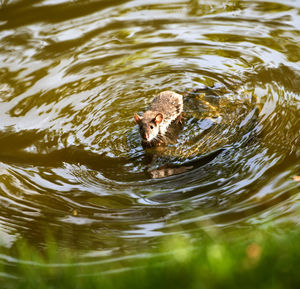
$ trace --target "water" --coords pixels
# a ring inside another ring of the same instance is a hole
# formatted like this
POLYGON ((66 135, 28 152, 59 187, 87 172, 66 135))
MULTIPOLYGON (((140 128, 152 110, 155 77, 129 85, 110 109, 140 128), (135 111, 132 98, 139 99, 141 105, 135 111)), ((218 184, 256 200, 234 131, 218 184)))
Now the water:
POLYGON ((300 70, 300 1, 230 1, 206 0, 177 1, 135 0, 111 1, 22 0, 17 1, 1 1, 0 18, 0 117, 0 237, 2 246, 13 248, 18 239, 24 239, 37 248, 45 247, 45 236, 49 231, 61 248, 73 248, 99 260, 140 252, 158 243, 161 237, 182 233, 191 235, 201 229, 232 230, 250 230, 254 224, 299 224, 299 183, 292 178, 300 174, 300 107, 299 102, 300 70), (185 122, 177 142, 163 151, 148 154, 141 148, 138 130, 133 121, 133 114, 144 110, 155 94, 165 89, 185 93, 185 122), (205 95, 188 93, 198 87, 208 87, 205 95))

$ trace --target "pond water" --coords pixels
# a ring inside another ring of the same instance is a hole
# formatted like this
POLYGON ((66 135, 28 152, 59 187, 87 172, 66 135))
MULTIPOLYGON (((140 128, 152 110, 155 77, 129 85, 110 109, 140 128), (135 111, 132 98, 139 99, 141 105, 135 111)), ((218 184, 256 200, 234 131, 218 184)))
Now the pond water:
POLYGON ((133 254, 156 245, 162 237, 180 233, 191 235, 201 229, 228 230, 251 230, 253 225, 273 223, 294 225, 299 223, 300 209, 299 183, 292 178, 300 175, 300 45, 300 1, 246 1, 192 0, 188 1, 126 0, 111 1, 23 0, 15 1, 1 0, 0 16, 0 238, 2 246, 12 249, 18 240, 23 239, 39 249, 45 247, 45 237, 49 232, 61 248, 77 249, 93 259, 107 259, 124 254, 133 254), (133 113, 144 111, 154 95, 164 90, 173 90, 185 95, 184 124, 176 142, 164 150, 147 152, 142 149, 138 129, 133 120, 133 113), (202 92, 192 93, 197 87, 202 92))

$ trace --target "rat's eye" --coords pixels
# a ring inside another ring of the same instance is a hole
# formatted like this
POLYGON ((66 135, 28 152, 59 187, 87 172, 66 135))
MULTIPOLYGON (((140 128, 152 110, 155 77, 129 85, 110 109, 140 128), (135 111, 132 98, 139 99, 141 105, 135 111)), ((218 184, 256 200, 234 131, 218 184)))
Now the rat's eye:
POLYGON ((150 128, 153 129, 154 128, 153 125, 150 125, 150 128))

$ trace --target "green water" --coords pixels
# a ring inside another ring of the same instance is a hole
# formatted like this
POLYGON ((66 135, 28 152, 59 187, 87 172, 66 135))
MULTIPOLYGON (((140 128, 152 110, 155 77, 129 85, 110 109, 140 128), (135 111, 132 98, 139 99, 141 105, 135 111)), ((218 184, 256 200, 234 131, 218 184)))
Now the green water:
MULTIPOLYGON (((299 103, 300 69, 300 1, 176 1, 137 0, 127 1, 8 0, 0 2, 0 236, 2 246, 13 249, 16 242, 21 239, 40 249, 45 247, 45 236, 51 235, 60 248, 68 248, 85 252, 83 259, 104 260, 125 254, 136 254, 159 243, 161 238, 179 233, 191 236, 200 229, 233 230, 239 231, 250 230, 255 225, 273 223, 279 227, 286 224, 293 226, 300 222, 299 183, 292 178, 300 174, 300 107, 299 103), (133 114, 144 110, 155 94, 164 90, 172 90, 185 94, 184 126, 178 137, 178 141, 163 152, 147 154, 141 147, 138 129, 134 124, 133 114), (200 96, 186 93, 198 87, 207 87, 205 98, 212 106, 206 107, 200 96)), ((9 263, 9 256, 2 256, 1 262, 9 263)))

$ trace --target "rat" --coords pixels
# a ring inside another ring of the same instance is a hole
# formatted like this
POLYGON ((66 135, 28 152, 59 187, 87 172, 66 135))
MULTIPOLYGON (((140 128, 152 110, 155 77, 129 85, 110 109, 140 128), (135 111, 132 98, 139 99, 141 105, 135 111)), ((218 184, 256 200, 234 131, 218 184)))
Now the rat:
POLYGON ((183 96, 172 91, 163 91, 158 94, 151 102, 149 106, 144 113, 142 117, 137 114, 134 114, 134 118, 135 122, 139 125, 139 130, 142 140, 142 144, 143 148, 160 146, 162 144, 167 142, 167 138, 166 135, 172 123, 178 124, 178 123, 182 124, 183 98, 183 96))

